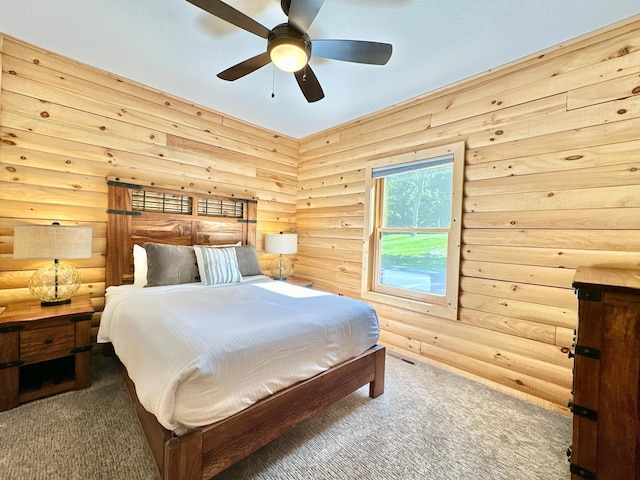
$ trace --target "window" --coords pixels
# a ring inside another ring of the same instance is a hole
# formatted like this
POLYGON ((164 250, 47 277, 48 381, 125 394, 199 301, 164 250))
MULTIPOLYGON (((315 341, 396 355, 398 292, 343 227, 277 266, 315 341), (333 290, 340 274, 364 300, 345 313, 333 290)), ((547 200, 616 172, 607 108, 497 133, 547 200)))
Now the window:
POLYGON ((435 315, 455 318, 457 309, 460 245, 464 143, 428 149, 370 162, 367 169, 367 204, 368 220, 365 231, 363 298, 431 312, 435 315))

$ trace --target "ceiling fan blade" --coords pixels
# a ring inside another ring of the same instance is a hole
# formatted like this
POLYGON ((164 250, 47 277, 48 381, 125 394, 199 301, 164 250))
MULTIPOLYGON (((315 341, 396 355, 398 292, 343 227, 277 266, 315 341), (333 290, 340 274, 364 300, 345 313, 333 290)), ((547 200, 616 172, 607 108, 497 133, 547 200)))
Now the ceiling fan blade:
POLYGON ((212 14, 217 17, 254 34, 266 39, 268 37, 270 30, 248 16, 223 2, 218 0, 186 0, 190 3, 212 14))
POLYGON ((295 77, 302 92, 309 103, 318 101, 324 98, 324 93, 320 85, 318 80, 310 66, 311 65, 306 65, 304 68, 294 73, 295 77))
POLYGON ((234 81, 255 71, 271 62, 270 56, 266 51, 264 53, 257 55, 227 69, 217 75, 221 79, 229 81, 234 81))
POLYGON ((312 41, 312 55, 332 59, 365 64, 383 65, 387 63, 391 56, 392 52, 392 45, 384 43, 352 40, 342 40, 321 39, 312 41))
POLYGON ((291 0, 290 3, 288 16, 290 24, 292 23, 304 32, 306 32, 317 15, 325 0, 291 0))

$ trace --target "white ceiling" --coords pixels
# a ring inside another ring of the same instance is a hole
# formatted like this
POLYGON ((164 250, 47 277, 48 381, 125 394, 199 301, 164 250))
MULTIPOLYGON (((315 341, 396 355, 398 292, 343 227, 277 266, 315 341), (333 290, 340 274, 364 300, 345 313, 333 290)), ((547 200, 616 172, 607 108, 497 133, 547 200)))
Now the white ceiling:
MULTIPOLYGON (((325 92, 325 99, 312 104, 306 102, 293 76, 268 66, 234 82, 226 82, 215 77, 220 71, 266 50, 265 40, 218 19, 183 0, 0 0, 0 31, 49 50, 145 84, 223 113, 295 138, 300 138, 409 99, 563 42, 639 13, 640 1, 633 0, 327 0, 308 32, 311 38, 339 38, 390 42, 395 50, 387 66, 371 66, 314 58, 311 64, 325 92)), ((270 28, 286 20, 278 0, 228 0, 229 4, 270 28)))

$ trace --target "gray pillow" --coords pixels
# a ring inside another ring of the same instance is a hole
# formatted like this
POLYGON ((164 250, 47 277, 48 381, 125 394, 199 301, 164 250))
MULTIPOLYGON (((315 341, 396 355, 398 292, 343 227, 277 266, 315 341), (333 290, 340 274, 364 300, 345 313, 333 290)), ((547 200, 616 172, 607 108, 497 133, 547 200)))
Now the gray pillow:
POLYGON ((194 250, 192 246, 187 246, 169 245, 154 243, 145 243, 143 246, 147 253, 147 282, 146 287, 169 285, 199 282, 200 280, 196 258, 194 250))
POLYGON ((243 277, 255 275, 262 275, 262 273, 257 256, 257 254, 254 246, 238 246, 240 247, 235 247, 237 259, 238 267, 242 276, 243 277))

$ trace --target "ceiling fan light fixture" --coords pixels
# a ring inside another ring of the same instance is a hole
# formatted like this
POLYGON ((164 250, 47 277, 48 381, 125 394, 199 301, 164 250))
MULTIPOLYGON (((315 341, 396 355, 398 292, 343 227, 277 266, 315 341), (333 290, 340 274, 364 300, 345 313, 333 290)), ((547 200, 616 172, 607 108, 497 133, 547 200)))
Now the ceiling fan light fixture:
POLYGON ((311 56, 311 42, 307 34, 288 23, 284 23, 277 26, 271 31, 268 37, 268 43, 267 48, 271 61, 280 69, 286 72, 296 72, 304 68, 311 56))
POLYGON ((304 49, 295 43, 282 43, 274 46, 270 51, 270 57, 273 63, 281 70, 288 72, 296 72, 303 68, 308 63, 308 58, 304 49))

